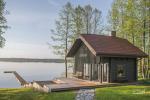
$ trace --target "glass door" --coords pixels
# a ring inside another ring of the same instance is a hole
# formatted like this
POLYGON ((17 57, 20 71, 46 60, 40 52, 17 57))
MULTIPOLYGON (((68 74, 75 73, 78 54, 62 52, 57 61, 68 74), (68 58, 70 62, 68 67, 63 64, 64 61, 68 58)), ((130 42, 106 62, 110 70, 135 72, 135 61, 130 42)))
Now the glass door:
POLYGON ((108 64, 103 64, 102 69, 102 81, 103 83, 108 82, 109 70, 108 64))
POLYGON ((89 64, 84 64, 84 79, 88 80, 90 77, 90 71, 89 64))
POLYGON ((101 77, 102 79, 101 75, 102 77, 102 70, 101 72, 102 66, 102 64, 98 64, 98 79, 101 83, 101 77))

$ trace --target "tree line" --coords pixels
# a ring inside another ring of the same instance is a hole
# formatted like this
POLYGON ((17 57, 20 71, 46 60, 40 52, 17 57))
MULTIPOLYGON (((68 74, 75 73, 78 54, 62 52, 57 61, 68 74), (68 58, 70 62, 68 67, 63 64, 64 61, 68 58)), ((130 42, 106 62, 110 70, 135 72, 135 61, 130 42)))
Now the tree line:
POLYGON ((139 59, 138 67, 139 69, 139 76, 143 78, 150 78, 150 0, 114 0, 111 10, 109 12, 108 18, 109 26, 109 30, 113 30, 117 31, 117 36, 128 40, 133 44, 138 47, 142 50, 149 55, 148 58, 139 59))

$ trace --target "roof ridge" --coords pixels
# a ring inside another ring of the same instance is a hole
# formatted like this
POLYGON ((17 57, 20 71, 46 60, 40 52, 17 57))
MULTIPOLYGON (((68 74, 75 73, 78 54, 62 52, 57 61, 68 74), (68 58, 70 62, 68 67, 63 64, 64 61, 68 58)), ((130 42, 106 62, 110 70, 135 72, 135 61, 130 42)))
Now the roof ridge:
POLYGON ((87 34, 83 33, 79 35, 93 35, 104 36, 108 36, 110 35, 98 34, 93 34, 95 33, 91 34, 87 34))

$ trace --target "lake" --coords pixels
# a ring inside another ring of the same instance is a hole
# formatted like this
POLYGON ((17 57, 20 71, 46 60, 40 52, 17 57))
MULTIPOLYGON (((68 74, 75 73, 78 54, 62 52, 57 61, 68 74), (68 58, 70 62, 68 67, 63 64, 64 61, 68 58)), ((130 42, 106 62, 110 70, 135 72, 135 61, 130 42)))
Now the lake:
POLYGON ((19 82, 18 82, 13 74, 9 73, 2 73, 5 71, 16 71, 26 80, 30 82, 34 80, 49 80, 53 79, 57 77, 61 77, 64 73, 65 71, 65 67, 64 63, 40 63, 28 62, 30 63, 26 62, 24 63, 8 62, 0 62, 0 88, 16 88, 21 87, 19 82))

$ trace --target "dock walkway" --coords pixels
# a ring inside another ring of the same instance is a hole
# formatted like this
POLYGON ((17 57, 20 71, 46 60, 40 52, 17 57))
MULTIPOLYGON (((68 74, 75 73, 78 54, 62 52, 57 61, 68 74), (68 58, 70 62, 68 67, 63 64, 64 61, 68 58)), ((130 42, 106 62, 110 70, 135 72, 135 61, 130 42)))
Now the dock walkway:
POLYGON ((16 71, 4 71, 4 73, 13 73, 18 81, 20 82, 21 86, 23 86, 29 83, 21 77, 16 71))

